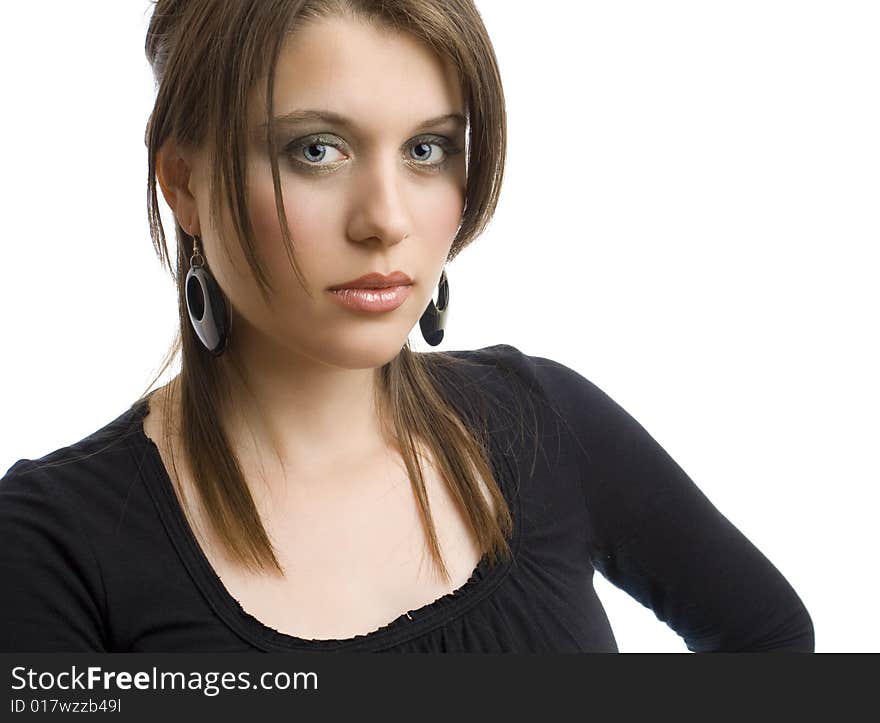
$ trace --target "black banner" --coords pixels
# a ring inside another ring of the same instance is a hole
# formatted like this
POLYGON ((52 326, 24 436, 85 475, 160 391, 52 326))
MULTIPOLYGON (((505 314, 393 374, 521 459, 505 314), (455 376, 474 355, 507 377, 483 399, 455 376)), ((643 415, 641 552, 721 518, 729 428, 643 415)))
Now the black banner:
MULTIPOLYGON (((474 655, 470 654, 428 655, 312 654, 0 654, 6 681, 6 699, 2 704, 2 720, 24 720, 36 715, 89 714, 112 720, 157 720, 157 716, 220 715, 223 719, 268 714, 317 716, 317 720, 338 720, 344 715, 416 719, 454 716, 465 721, 479 715, 521 714, 542 720, 588 716, 607 707, 612 712, 683 713, 689 708, 713 717, 718 713, 764 714, 775 706, 789 715, 818 692, 831 693, 832 680, 845 680, 847 689, 836 696, 830 712, 838 719, 849 708, 867 710, 855 701, 870 690, 867 669, 875 663, 875 656, 779 654, 474 655), (844 662, 855 669, 836 676, 844 662)), ((815 703, 810 709, 814 715, 822 711, 815 703)))

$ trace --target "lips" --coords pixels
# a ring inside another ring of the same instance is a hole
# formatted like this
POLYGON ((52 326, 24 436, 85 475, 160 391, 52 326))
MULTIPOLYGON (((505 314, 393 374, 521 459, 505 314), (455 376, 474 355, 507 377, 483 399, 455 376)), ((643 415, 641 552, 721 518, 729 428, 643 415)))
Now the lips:
POLYGON ((372 289, 379 289, 413 284, 412 280, 408 275, 401 271, 395 271, 386 275, 376 272, 372 272, 352 280, 348 281, 329 287, 329 290, 336 290, 349 288, 372 289))
POLYGON ((399 285, 397 286, 378 289, 350 288, 328 291, 337 302, 351 310, 362 312, 389 312, 401 306, 411 293, 412 285, 399 285))

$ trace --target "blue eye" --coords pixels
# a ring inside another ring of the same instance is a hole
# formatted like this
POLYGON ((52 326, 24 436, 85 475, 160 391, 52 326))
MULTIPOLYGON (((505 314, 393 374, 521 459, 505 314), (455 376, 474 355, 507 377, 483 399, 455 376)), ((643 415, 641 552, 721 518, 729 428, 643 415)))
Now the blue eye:
MULTIPOLYGON (((427 155, 431 155, 430 148, 432 146, 438 147, 442 149, 445 154, 446 148, 442 144, 438 143, 433 143, 425 141, 421 141, 413 145, 413 148, 429 149, 424 151, 427 155)), ((445 155, 443 160, 445 161, 445 155)))
MULTIPOLYGON (((284 150, 285 154, 289 156, 293 162, 303 167, 320 172, 333 169, 341 163, 341 159, 327 164, 320 163, 327 158, 328 148, 334 149, 337 153, 344 145, 326 135, 316 135, 297 140, 287 145, 284 150)), ((410 144, 409 148, 416 151, 416 158, 412 159, 415 165, 429 171, 439 171, 447 166, 450 156, 457 154, 461 150, 447 138, 439 136, 417 138, 410 144), (438 154, 431 151, 432 146, 440 148, 444 155, 439 161, 425 161, 424 159, 438 154)))
POLYGON ((323 139, 319 139, 293 146, 293 150, 301 149, 300 156, 304 158, 311 165, 324 160, 327 154, 327 148, 332 148, 337 149, 337 146, 323 139))

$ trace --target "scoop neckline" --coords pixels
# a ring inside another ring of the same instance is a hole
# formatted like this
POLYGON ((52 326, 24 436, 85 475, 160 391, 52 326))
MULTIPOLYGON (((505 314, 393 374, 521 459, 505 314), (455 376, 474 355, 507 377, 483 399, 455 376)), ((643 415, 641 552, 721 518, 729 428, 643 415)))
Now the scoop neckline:
POLYGON ((248 612, 227 588, 211 564, 197 540, 181 506, 168 473, 155 442, 145 433, 143 421, 149 410, 149 399, 156 392, 152 392, 132 408, 135 419, 136 442, 142 449, 140 470, 145 457, 153 473, 144 476, 167 533, 192 578, 211 607, 221 620, 240 637, 265 652, 281 652, 293 650, 316 650, 377 651, 398 645, 431 632, 463 614, 497 589, 509 574, 518 552, 520 537, 519 496, 506 473, 512 473, 511 464, 506 454, 499 455, 495 445, 490 445, 491 466, 502 493, 510 507, 513 524, 512 535, 509 542, 512 555, 508 558, 499 557, 494 566, 490 564, 488 553, 484 553, 466 582, 454 590, 418 608, 406 611, 390 621, 371 631, 344 638, 305 638, 277 630, 248 612))

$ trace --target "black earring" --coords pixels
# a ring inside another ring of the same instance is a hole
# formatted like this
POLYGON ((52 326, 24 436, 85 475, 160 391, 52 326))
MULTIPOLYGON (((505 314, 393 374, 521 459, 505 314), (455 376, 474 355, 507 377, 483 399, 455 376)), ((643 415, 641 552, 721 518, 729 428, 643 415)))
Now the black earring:
POLYGON ((229 337, 230 321, 229 307, 218 284, 204 264, 204 259, 198 249, 198 237, 194 237, 194 249, 190 261, 190 266, 185 283, 185 297, 191 325, 202 343, 213 356, 219 356, 224 352, 229 337))
POLYGON ((427 343, 433 346, 440 344, 444 335, 444 330, 449 304, 449 288, 445 267, 442 272, 438 286, 438 297, 436 306, 432 298, 420 319, 420 329, 427 343))

